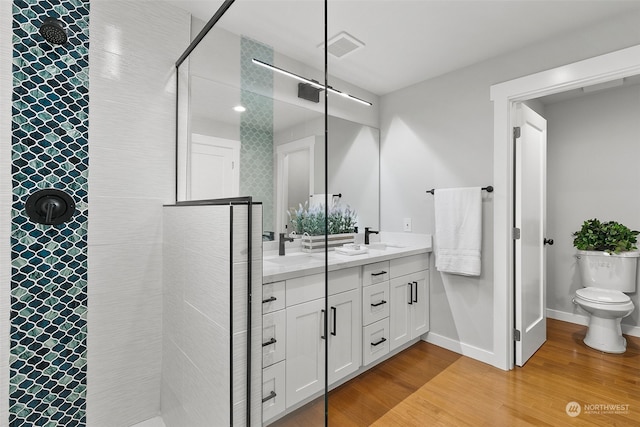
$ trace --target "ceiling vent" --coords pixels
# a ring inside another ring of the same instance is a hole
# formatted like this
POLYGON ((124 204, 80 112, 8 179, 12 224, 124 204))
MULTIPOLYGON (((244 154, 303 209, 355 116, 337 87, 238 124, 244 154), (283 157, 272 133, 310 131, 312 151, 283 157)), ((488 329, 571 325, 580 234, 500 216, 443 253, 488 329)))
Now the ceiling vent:
MULTIPOLYGON (((327 44, 328 48, 328 53, 332 55, 337 58, 342 58, 361 48, 365 46, 363 43, 347 33, 343 31, 329 40, 328 40, 327 44)), ((324 49, 324 43, 319 46, 319 48, 324 49)))

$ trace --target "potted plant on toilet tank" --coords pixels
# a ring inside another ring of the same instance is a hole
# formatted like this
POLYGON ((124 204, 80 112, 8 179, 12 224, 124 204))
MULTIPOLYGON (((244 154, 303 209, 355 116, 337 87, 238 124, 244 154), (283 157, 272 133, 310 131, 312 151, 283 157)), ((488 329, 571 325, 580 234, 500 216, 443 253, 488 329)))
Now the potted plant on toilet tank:
POLYGON ((578 250, 589 251, 605 252, 609 254, 617 254, 636 250, 637 236, 640 232, 630 229, 624 225, 614 221, 602 222, 595 218, 584 221, 580 230, 573 233, 574 239, 573 244, 578 250))

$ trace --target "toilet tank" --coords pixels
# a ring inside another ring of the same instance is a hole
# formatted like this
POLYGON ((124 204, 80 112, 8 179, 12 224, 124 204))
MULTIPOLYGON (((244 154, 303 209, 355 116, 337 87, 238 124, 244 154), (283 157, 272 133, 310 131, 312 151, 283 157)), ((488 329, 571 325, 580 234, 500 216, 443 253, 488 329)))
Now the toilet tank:
POLYGON ((605 252, 587 251, 578 251, 577 258, 583 287, 594 287, 613 290, 617 290, 623 292, 635 292, 636 288, 636 275, 637 263, 640 252, 626 252, 610 255, 605 252))

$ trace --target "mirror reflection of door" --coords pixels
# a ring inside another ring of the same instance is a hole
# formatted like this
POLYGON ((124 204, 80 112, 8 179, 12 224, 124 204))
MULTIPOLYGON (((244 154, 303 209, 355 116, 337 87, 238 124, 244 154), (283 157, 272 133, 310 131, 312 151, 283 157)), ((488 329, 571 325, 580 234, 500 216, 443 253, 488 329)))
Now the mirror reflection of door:
POLYGON ((240 141, 232 140, 197 134, 193 134, 190 149, 190 169, 188 191, 188 200, 198 200, 237 197, 239 189, 239 163, 240 141))
POLYGON ((292 231, 289 226, 289 216, 287 212, 291 209, 297 209, 300 204, 304 205, 309 199, 309 195, 313 193, 314 183, 314 151, 315 137, 311 136, 300 140, 276 146, 277 170, 276 182, 277 188, 277 201, 276 205, 278 232, 288 233, 292 231))

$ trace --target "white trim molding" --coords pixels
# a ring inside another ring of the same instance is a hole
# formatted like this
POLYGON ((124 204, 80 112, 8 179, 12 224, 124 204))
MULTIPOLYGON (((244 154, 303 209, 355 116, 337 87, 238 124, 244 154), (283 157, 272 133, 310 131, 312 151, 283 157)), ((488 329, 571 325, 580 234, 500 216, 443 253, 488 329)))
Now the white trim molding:
POLYGON ((463 343, 441 335, 429 332, 423 340, 427 342, 457 353, 474 359, 487 364, 493 365, 494 358, 494 354, 486 350, 467 344, 463 343))
POLYGON ((511 235, 513 207, 513 157, 512 128, 513 108, 516 103, 552 94, 640 74, 640 45, 617 51, 491 86, 490 97, 494 104, 494 251, 494 357, 491 364, 505 370, 514 369, 514 349, 512 337, 513 323, 513 255, 511 235))

